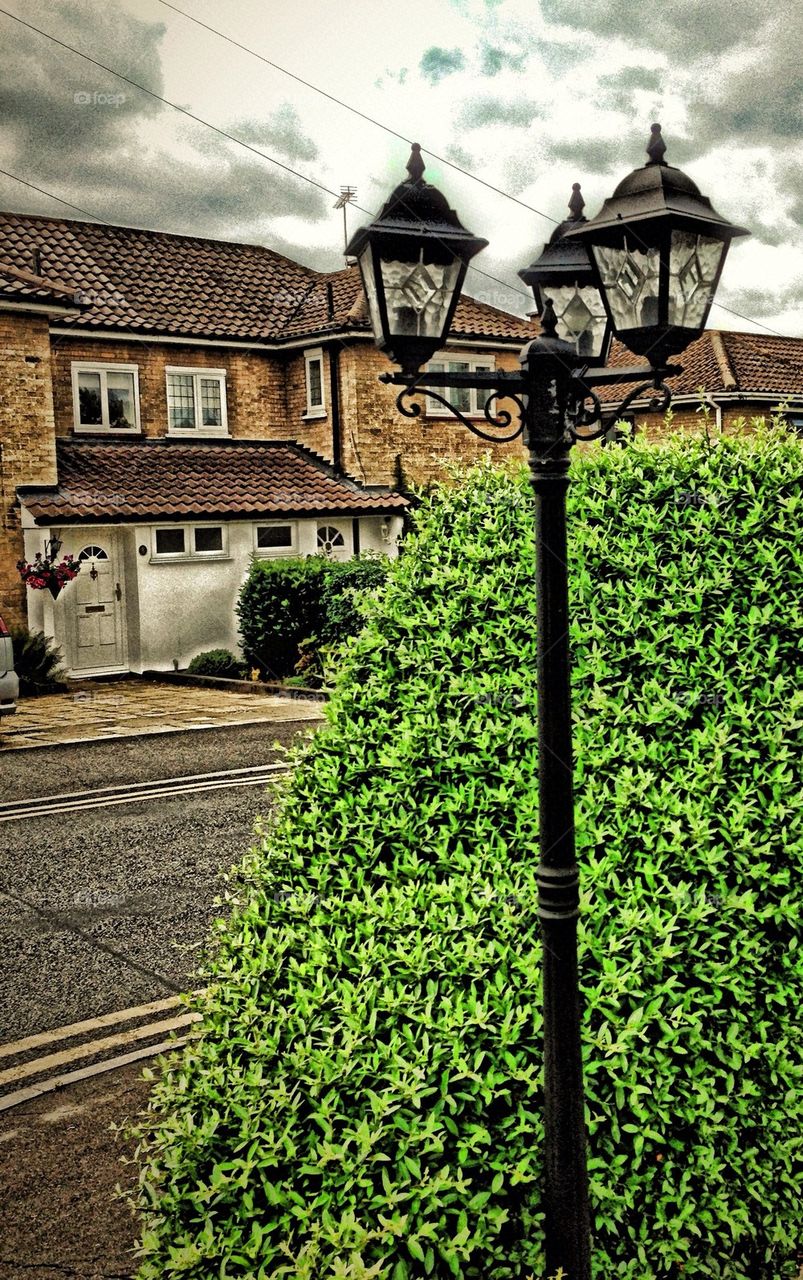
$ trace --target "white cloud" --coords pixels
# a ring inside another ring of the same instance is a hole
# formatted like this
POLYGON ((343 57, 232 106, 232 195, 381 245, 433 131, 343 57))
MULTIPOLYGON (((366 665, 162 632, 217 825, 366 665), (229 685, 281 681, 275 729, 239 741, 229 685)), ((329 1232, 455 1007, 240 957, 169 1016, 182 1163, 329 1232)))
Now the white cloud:
MULTIPOLYGON (((470 228, 491 242, 477 264, 512 284, 510 294, 473 274, 467 287, 495 292, 495 304, 526 310, 517 275, 563 217, 572 181, 581 181, 590 217, 624 174, 641 163, 651 120, 662 120, 671 160, 687 170, 722 213, 754 229, 753 245, 735 249, 723 281, 723 298, 762 299, 762 322, 803 334, 803 318, 788 290, 803 278, 803 154, 794 125, 800 104, 798 58, 803 21, 778 0, 766 0, 758 16, 752 0, 676 0, 658 11, 612 0, 462 0, 408 0, 401 11, 396 0, 340 0, 334 22, 330 0, 297 0, 291 5, 253 0, 195 0, 191 13, 428 150, 455 162, 548 216, 529 211, 427 156, 428 172, 470 228)), ((334 269, 342 264, 342 217, 328 196, 130 89, 123 116, 77 118, 64 95, 88 72, 82 62, 1 19, 11 67, 28 66, 28 86, 12 74, 4 79, 6 120, 16 104, 32 123, 25 132, 0 133, 4 167, 106 218, 225 237, 260 239, 314 266, 334 269), (44 84, 46 105, 35 108, 29 88, 44 84), (37 119, 53 146, 33 145, 37 119)), ((115 23, 93 22, 91 0, 15 1, 20 13, 114 66, 124 57, 126 70, 220 127, 231 130, 333 190, 356 185, 360 205, 375 211, 404 174, 408 145, 152 0, 127 0, 115 23)), ((5 206, 58 213, 58 206, 4 180, 0 200, 5 206)), ((743 328, 747 323, 715 311, 711 322, 743 328)), ((366 218, 351 210, 350 229, 366 218)))

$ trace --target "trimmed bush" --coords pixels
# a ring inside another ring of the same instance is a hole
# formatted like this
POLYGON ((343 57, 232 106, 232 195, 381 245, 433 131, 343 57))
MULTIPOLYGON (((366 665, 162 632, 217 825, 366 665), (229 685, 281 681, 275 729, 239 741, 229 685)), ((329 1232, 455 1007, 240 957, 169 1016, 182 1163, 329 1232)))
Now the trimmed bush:
POLYGON ((241 590, 236 611, 240 619, 241 643, 248 662, 259 670, 263 679, 281 679, 292 674, 297 661, 300 642, 319 633, 322 620, 321 598, 326 561, 323 557, 315 556, 303 559, 254 559, 247 578, 241 590))
POLYGON ((215 649, 209 651, 205 651, 195 656, 190 662, 187 669, 189 673, 227 679, 243 679, 247 674, 248 669, 246 664, 229 651, 224 649, 215 649))
POLYGON ((63 653, 53 640, 40 631, 31 631, 25 626, 11 626, 10 631, 11 635, 15 670, 19 678, 21 696, 36 696, 61 691, 66 687, 63 681, 63 653))
POLYGON ((323 615, 320 637, 323 645, 340 645, 358 633, 363 624, 364 612, 364 602, 368 593, 383 583, 386 577, 391 563, 388 557, 383 555, 367 555, 343 562, 329 561, 325 572, 322 594, 322 609, 323 615))
MULTIPOLYGON (((143 1280, 165 1277, 378 1280, 543 1278, 540 940, 536 917, 537 775, 532 514, 526 479, 478 468, 460 488, 437 492, 417 514, 417 530, 345 657, 325 726, 303 750, 267 831, 241 867, 231 919, 219 923, 205 991, 190 1002, 203 1016, 187 1047, 165 1066, 140 1129, 143 1280)), ((803 1220, 803 1041, 801 1025, 803 838, 795 745, 803 704, 798 682, 803 560, 800 442, 768 430, 755 438, 596 450, 575 458, 571 542, 579 859, 582 870, 581 970, 595 1280, 774 1280, 793 1275, 803 1220)))
POLYGON ((315 683, 321 683, 323 676, 323 656, 319 651, 339 644, 356 634, 362 624, 361 601, 370 589, 383 581, 389 562, 386 557, 358 557, 346 562, 331 561, 320 555, 303 559, 254 560, 241 592, 237 608, 243 647, 249 661, 268 679, 284 678, 298 670, 315 673, 315 683))

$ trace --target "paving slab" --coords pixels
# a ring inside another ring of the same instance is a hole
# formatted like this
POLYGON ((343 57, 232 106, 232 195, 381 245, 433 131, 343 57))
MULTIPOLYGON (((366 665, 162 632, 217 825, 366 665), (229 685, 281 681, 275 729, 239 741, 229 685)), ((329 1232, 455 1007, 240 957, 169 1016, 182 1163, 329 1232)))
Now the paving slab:
POLYGON ((324 717, 320 702, 277 696, 259 696, 222 689, 133 680, 110 683, 97 682, 77 691, 21 699, 15 716, 6 718, 0 726, 0 752, 154 734, 204 730, 237 725, 279 723, 289 721, 319 721, 324 717))

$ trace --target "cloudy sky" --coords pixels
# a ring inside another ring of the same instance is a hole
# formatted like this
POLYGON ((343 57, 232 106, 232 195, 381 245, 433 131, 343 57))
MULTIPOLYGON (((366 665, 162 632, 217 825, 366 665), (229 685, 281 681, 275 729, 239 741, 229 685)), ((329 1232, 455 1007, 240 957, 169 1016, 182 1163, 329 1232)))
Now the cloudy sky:
MULTIPOLYGON (((342 185, 352 185, 362 209, 374 212, 403 175, 411 139, 424 148, 428 178, 442 188, 468 228, 490 241, 466 285, 473 295, 520 314, 529 308, 515 271, 531 261, 564 213, 572 183, 580 180, 590 217, 625 173, 642 163, 651 121, 662 122, 670 161, 687 170, 720 212, 754 232, 732 248, 710 325, 803 336, 803 7, 783 0, 667 0, 659 7, 621 0, 253 0, 94 0, 0 0, 0 168, 51 194, 46 195, 0 174, 1 208, 139 226, 265 244, 320 270, 343 266, 343 214, 332 207, 342 185), (245 47, 239 48, 198 24, 206 23, 245 47), (164 105, 146 89, 197 117, 164 105), (11 13, 47 34, 22 26, 11 13)), ((349 232, 367 218, 351 207, 349 232)))

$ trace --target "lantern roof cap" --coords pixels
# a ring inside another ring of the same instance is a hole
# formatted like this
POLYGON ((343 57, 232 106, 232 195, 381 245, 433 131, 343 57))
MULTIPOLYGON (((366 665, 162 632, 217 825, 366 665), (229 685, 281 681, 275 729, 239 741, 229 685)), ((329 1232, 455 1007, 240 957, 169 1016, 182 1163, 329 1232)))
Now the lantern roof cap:
POLYGON ((618 184, 612 197, 606 199, 599 213, 591 220, 565 233, 572 238, 593 240, 598 232, 617 229, 620 225, 670 220, 704 234, 706 229, 728 238, 749 234, 748 230, 733 224, 719 214, 690 177, 664 160, 666 145, 661 135, 661 126, 656 124, 652 129, 647 151, 650 158, 645 165, 633 171, 618 184))
POLYGON ((443 240, 445 244, 460 245, 468 249, 471 255, 487 245, 487 240, 476 237, 463 226, 455 210, 451 208, 443 194, 433 185, 424 180, 425 167, 418 143, 413 143, 407 169, 409 177, 395 188, 372 223, 357 230, 346 249, 347 256, 358 256, 365 244, 369 233, 388 233, 395 236, 412 236, 443 240))
POLYGON ((551 276, 558 274, 573 278, 580 272, 592 271, 587 249, 579 238, 566 238, 568 234, 586 223, 583 211, 585 204, 579 183, 573 183, 569 206, 572 215, 557 225, 541 253, 528 267, 518 272, 519 277, 527 283, 532 283, 549 271, 551 276))

